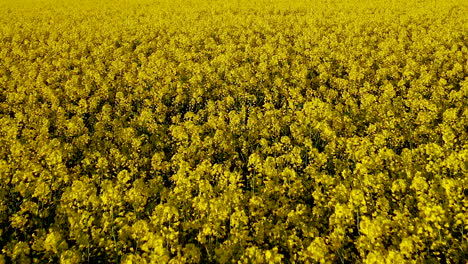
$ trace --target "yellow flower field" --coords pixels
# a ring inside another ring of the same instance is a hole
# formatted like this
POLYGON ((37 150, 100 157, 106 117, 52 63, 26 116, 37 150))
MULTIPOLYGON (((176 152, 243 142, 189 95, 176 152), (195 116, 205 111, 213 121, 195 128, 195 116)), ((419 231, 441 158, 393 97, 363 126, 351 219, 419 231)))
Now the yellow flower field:
POLYGON ((468 263, 468 244, 468 2, 461 0, 291 0, 210 0, 116 0, 112 1, 30 0, 0 1, 0 263, 390 263, 468 263))

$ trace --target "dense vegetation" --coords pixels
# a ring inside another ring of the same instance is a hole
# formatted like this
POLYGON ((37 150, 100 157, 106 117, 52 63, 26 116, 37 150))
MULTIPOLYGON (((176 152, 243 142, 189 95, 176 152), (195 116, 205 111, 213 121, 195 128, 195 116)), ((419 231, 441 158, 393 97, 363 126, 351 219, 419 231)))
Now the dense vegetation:
POLYGON ((468 248, 468 106, 468 7, 465 1, 434 0, 428 1, 323 1, 165 0, 91 1, 25 0, 0 2, 0 263, 118 263, 466 263, 468 248))

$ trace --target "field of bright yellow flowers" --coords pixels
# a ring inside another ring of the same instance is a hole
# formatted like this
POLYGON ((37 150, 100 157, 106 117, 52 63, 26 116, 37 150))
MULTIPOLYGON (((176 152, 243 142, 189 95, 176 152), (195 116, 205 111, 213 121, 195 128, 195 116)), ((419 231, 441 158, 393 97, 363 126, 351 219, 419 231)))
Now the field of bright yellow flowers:
POLYGON ((468 2, 461 0, 289 0, 116 0, 112 1, 90 0, 0 0, 0 263, 389 263, 467 263, 468 247, 468 2))

